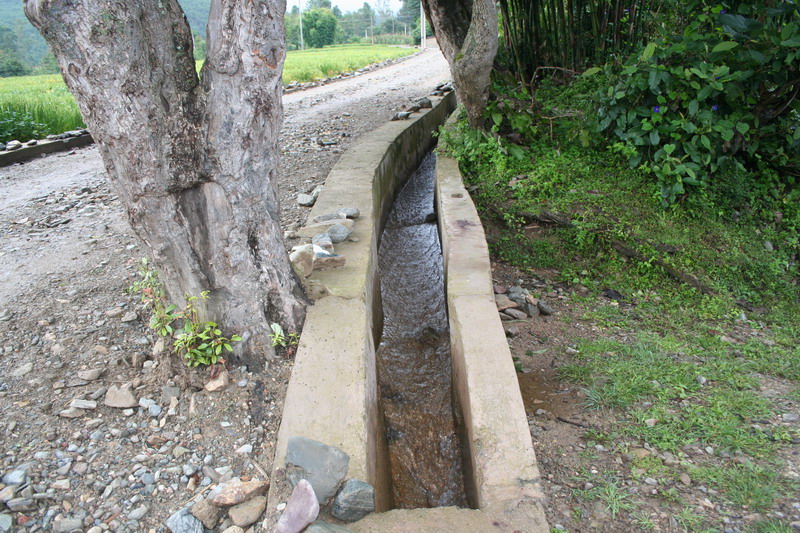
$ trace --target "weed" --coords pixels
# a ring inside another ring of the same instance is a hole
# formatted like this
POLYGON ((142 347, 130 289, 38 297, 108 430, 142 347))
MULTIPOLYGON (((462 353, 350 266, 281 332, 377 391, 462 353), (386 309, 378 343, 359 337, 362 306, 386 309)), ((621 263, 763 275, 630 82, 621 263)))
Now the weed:
POLYGON ((622 511, 633 509, 635 506, 630 494, 615 480, 607 480, 600 483, 599 485, 587 490, 579 490, 575 491, 577 496, 587 500, 599 500, 604 502, 606 510, 610 513, 612 519, 616 519, 617 515, 622 511))
POLYGON ((696 531, 703 523, 703 517, 694 512, 691 507, 684 507, 678 514, 674 515, 674 518, 680 527, 681 527, 686 531, 696 531))
POLYGON ((271 343, 272 347, 277 347, 279 346, 284 348, 288 346, 293 346, 298 344, 299 340, 298 334, 293 332, 286 335, 281 325, 273 322, 270 326, 272 331, 270 335, 271 343))
POLYGON ((769 469, 749 463, 742 465, 737 464, 720 467, 711 466, 692 469, 691 476, 701 482, 706 483, 714 487, 722 493, 726 499, 737 505, 747 506, 756 511, 762 511, 770 508, 774 502, 784 491, 783 485, 775 469, 769 469))
POLYGON ((751 533, 792 533, 796 530, 786 523, 775 519, 760 520, 752 525, 751 533))
POLYGON ((637 511, 632 513, 631 512, 631 517, 636 525, 638 525, 642 530, 647 531, 653 530, 656 526, 656 524, 653 520, 650 515, 647 511, 637 511))

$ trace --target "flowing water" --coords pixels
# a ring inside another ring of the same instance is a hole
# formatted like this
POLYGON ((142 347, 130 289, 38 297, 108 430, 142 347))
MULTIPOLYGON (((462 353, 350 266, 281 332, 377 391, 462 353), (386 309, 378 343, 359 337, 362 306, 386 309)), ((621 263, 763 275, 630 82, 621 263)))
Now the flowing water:
POLYGON ((378 348, 378 373, 390 460, 394 508, 412 508, 467 505, 464 489, 461 447, 453 404, 449 332, 446 309, 442 253, 433 205, 435 157, 430 153, 397 196, 382 236, 379 251, 379 264, 384 317, 382 338, 378 348))

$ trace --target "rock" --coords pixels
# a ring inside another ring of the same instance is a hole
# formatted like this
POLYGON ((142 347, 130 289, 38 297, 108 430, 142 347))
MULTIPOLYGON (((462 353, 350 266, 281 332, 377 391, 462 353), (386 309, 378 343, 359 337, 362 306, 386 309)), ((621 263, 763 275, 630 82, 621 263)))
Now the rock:
POLYGON ((429 98, 425 97, 423 97, 415 101, 416 105, 423 109, 428 108, 432 108, 432 102, 429 98))
POLYGON ((346 262, 346 256, 327 253, 324 254, 320 253, 315 253, 313 269, 323 271, 344 266, 346 262))
POLYGON ((318 497, 315 493, 310 483, 302 478, 296 485, 276 526, 275 533, 299 533, 316 519, 319 513, 319 504, 318 497))
POLYGON ((353 533, 350 529, 340 526, 328 523, 323 521, 317 521, 312 524, 306 528, 304 533, 353 533))
POLYGON ((0 514, 0 532, 4 533, 10 531, 13 524, 13 521, 11 516, 7 514, 0 514))
POLYGON ((297 195, 297 201, 298 205, 305 207, 312 207, 315 203, 317 199, 314 195, 302 193, 297 195))
POLYGON ((513 324, 503 323, 504 327, 505 333, 507 337, 512 338, 518 336, 521 332, 520 328, 519 328, 518 324, 513 324))
POLYGON ((106 393, 104 400, 104 405, 115 408, 126 409, 138 406, 138 402, 132 392, 130 383, 118 386, 116 385, 111 385, 106 393))
POLYGON ((239 481, 232 481, 223 485, 220 492, 214 496, 210 503, 219 507, 228 507, 242 503, 254 497, 264 495, 269 487, 269 481, 249 481, 245 482, 239 481))
POLYGON ((310 276, 313 270, 314 258, 314 248, 313 244, 306 244, 306 245, 294 247, 290 255, 290 260, 297 274, 303 278, 306 278, 310 276))
POLYGON ((329 227, 326 233, 334 244, 343 242, 352 234, 352 229, 340 223, 336 223, 329 227))
POLYGON ((234 452, 237 454, 248 454, 252 453, 254 447, 250 444, 245 444, 239 448, 234 452))
POLYGON ((249 526, 257 521, 266 508, 267 500, 266 496, 256 496, 250 500, 234 506, 230 508, 228 512, 229 516, 235 525, 244 528, 249 526))
POLYGON ((16 487, 11 485, 3 488, 0 492, 0 502, 4 503, 14 498, 16 491, 16 487))
POLYGON ((159 417, 162 413, 162 409, 159 405, 155 404, 153 404, 148 407, 148 413, 150 417, 155 418, 159 417))
POLYGON ((328 228, 336 224, 340 224, 351 230, 354 228, 355 221, 349 219, 335 219, 305 226, 297 231, 298 235, 302 237, 312 238, 315 235, 327 232, 328 228))
POLYGON ((333 245, 333 241, 331 238, 331 236, 326 233, 317 235, 312 238, 312 244, 332 253, 334 249, 333 245))
POLYGON ((360 209, 353 207, 348 208, 342 208, 338 209, 336 214, 343 218, 352 219, 358 219, 360 216, 360 209))
POLYGON ((124 313, 124 309, 121 307, 115 307, 115 308, 105 311, 105 316, 109 318, 116 318, 121 317, 124 313))
POLYGON ((6 502, 7 507, 11 510, 16 512, 25 511, 32 511, 38 509, 33 499, 22 497, 18 498, 14 498, 6 502))
POLYGON ((61 479, 51 483, 50 488, 58 490, 68 490, 71 488, 70 481, 67 479, 61 479))
POLYGON ((73 399, 70 403, 70 408, 75 408, 79 409, 92 410, 97 408, 97 402, 93 400, 73 399))
POLYGON ((22 147, 22 143, 16 140, 13 140, 6 143, 6 150, 11 151, 16 150, 22 147))
POLYGON ((411 113, 409 112, 398 112, 389 120, 393 121, 402 120, 406 120, 410 117, 411 113))
POLYGON ((542 300, 539 300, 537 306, 540 311, 542 315, 548 316, 554 314, 554 310, 546 303, 542 300))
POLYGON ((644 479, 644 483, 651 486, 655 486, 658 484, 657 480, 651 477, 648 477, 644 479))
POLYGON ((189 513, 188 509, 184 508, 181 508, 167 519, 165 526, 166 525, 172 533, 204 533, 203 524, 196 518, 189 513))
POLYGON ((205 390, 209 392, 217 392, 223 390, 228 386, 229 382, 229 373, 223 369, 217 377, 209 381, 204 387, 205 390))
POLYGON ((375 511, 374 496, 374 488, 368 483, 354 479, 349 479, 344 484, 336 496, 331 511, 334 517, 347 522, 351 522, 359 520, 371 512, 375 511))
POLYGON ((127 514, 130 520, 139 520, 145 516, 149 510, 148 506, 142 505, 127 514))
POLYGON ((495 300, 496 306, 498 311, 504 311, 510 308, 516 308, 519 304, 509 299, 509 297, 503 294, 495 294, 495 300))
POLYGON ((181 389, 178 387, 169 385, 162 387, 161 403, 168 406, 173 398, 180 399, 181 393, 181 389))
POLYGON ((12 471, 4 475, 2 479, 3 484, 8 485, 21 485, 26 483, 28 477, 27 474, 27 468, 20 468, 12 471))
POLYGON ((781 416, 781 420, 784 422, 796 422, 800 419, 800 415, 792 413, 783 413, 781 416))
POLYGON ((773 244, 769 241, 764 241, 763 245, 764 245, 765 250, 769 251, 770 252, 774 251, 774 247, 773 244))
POLYGON ((29 362, 21 365, 10 372, 13 377, 22 377, 30 373, 33 369, 33 363, 29 362))
POLYGON ((297 485, 300 479, 305 479, 311 484, 320 504, 324 504, 335 494, 346 475, 349 465, 349 456, 338 448, 304 437, 295 436, 289 438, 286 457, 287 475, 293 485, 297 485))
POLYGON ((83 531, 83 522, 81 519, 73 518, 62 518, 54 521, 53 526, 53 532, 58 533, 68 533, 74 531, 83 531))
POLYGON ((233 525, 227 528, 222 532, 224 533, 245 533, 245 530, 238 526, 233 525))
POLYGON ((77 418, 82 416, 85 412, 84 410, 79 408, 74 407, 70 407, 66 409, 59 412, 59 416, 65 418, 77 418))
POLYGON ((190 512, 193 516, 200 520, 207 529, 214 530, 221 517, 224 513, 224 509, 214 505, 213 506, 209 500, 205 499, 192 506, 190 512))
POLYGON ((121 322, 126 323, 135 322, 138 318, 138 316, 135 311, 131 311, 124 314, 121 319, 121 322))
POLYGON ((511 308, 507 308, 503 312, 515 319, 524 320, 528 318, 528 315, 524 312, 517 309, 511 308))
POLYGON ((680 474, 679 478, 682 483, 687 486, 691 485, 692 481, 689 475, 685 472, 684 472, 680 474))
POLYGON ((87 381, 94 381, 98 379, 103 374, 104 370, 103 368, 97 368, 78 372, 77 375, 80 379, 87 381))
POLYGON ((313 223, 317 223, 334 220, 338 220, 348 218, 337 213, 329 213, 327 214, 315 216, 312 220, 313 223))
POLYGON ((646 426, 650 427, 654 427, 657 424, 658 420, 654 418, 649 418, 651 419, 647 419, 644 421, 646 426))

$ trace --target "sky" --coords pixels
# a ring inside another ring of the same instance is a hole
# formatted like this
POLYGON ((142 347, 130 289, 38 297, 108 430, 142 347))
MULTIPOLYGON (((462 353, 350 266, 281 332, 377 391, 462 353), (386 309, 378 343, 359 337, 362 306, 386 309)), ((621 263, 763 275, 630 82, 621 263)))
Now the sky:
MULTIPOLYGON (((333 6, 338 6, 343 13, 355 11, 359 9, 363 6, 365 0, 330 0, 333 6)), ((389 6, 393 12, 397 12, 402 4, 402 0, 389 0, 389 6)), ((306 4, 306 0, 287 0, 287 10, 291 10, 292 7, 299 4, 299 1, 302 1, 304 6, 306 4)), ((371 4, 374 9, 377 2, 373 0, 366 0, 371 4)))

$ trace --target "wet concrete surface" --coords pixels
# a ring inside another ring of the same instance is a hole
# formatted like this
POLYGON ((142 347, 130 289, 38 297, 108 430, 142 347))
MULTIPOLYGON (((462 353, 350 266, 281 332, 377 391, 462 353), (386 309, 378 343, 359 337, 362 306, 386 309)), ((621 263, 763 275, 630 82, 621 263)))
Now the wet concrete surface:
POLYGON ((412 508, 467 505, 464 489, 460 438, 454 413, 448 322, 446 308, 441 248, 433 207, 435 159, 431 153, 422 163, 397 196, 379 246, 379 266, 384 316, 384 328, 378 351, 378 376, 386 427, 395 508, 412 508))

